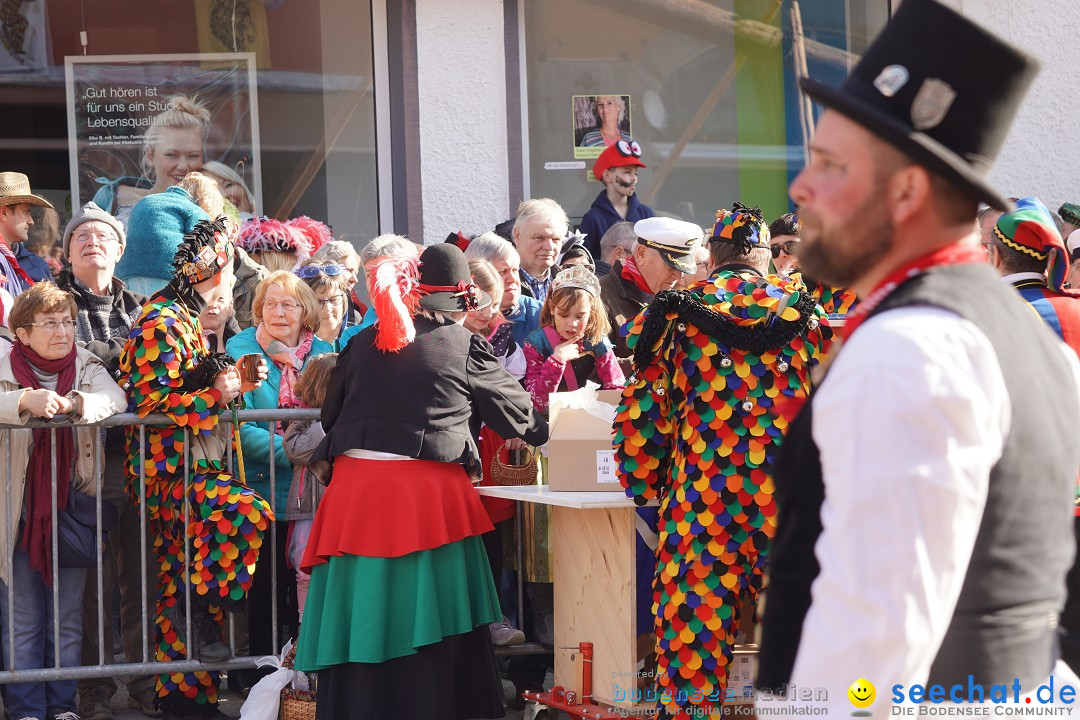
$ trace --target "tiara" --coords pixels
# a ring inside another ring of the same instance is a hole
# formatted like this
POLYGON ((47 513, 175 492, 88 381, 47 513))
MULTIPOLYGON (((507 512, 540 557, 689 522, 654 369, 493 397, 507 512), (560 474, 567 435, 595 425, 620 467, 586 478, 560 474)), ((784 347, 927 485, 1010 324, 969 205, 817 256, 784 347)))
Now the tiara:
POLYGON ((588 267, 581 265, 575 265, 558 272, 552 282, 550 289, 551 293, 564 288, 581 288, 595 297, 600 297, 600 286, 597 277, 588 267))

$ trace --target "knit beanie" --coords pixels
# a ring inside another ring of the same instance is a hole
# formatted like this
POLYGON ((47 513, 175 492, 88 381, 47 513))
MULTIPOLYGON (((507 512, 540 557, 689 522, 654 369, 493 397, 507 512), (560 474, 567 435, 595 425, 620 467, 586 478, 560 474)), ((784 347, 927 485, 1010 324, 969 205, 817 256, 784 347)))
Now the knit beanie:
POLYGON ((126 236, 122 223, 112 215, 101 208, 91 201, 80 208, 66 225, 63 236, 63 251, 66 258, 69 254, 71 236, 75 229, 86 222, 97 221, 104 223, 112 228, 116 232, 121 248, 126 245, 126 236))
POLYGON ((128 222, 127 234, 131 241, 116 267, 116 275, 124 280, 132 276, 144 276, 170 280, 173 276, 171 262, 185 234, 190 233, 199 221, 210 219, 206 212, 196 205, 187 191, 178 186, 173 186, 162 192, 148 195, 133 206, 128 222))

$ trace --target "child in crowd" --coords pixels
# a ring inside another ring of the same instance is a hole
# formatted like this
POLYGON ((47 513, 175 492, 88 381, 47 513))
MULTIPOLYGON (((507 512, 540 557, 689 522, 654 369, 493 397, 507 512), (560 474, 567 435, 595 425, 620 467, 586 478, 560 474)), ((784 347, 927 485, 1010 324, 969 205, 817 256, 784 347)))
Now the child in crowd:
MULTIPOLYGON (((530 392, 535 408, 547 413, 551 392, 577 390, 590 379, 608 389, 622 388, 626 381, 607 337, 610 330, 608 316, 601 299, 599 281, 587 267, 578 265, 559 271, 553 280, 540 314, 540 327, 526 338, 524 348, 526 359, 525 387, 530 392)), ((528 610, 522 625, 531 637, 548 648, 554 644, 553 587, 551 569, 550 507, 531 503, 522 503, 522 523, 526 529, 522 571, 528 610)), ((516 690, 533 690, 543 685, 544 669, 543 664, 512 664, 510 675, 516 690)), ((546 476, 546 466, 542 461, 542 475, 546 476)))
POLYGON ((597 159, 593 168, 593 177, 605 185, 582 218, 578 231, 586 236, 584 243, 592 258, 601 258, 601 240, 608 229, 615 224, 622 221, 634 222, 655 216, 653 210, 639 200, 636 191, 639 169, 645 168, 640 145, 634 141, 622 140, 608 147, 597 159))
POLYGON ((496 355, 505 369, 520 382, 525 377, 525 359, 521 348, 515 343, 512 332, 513 325, 506 321, 499 310, 504 292, 502 279, 490 261, 480 259, 469 260, 470 275, 477 286, 492 298, 491 304, 481 309, 468 312, 464 323, 466 328, 488 339, 495 350, 496 355))
MULTIPOLYGON (((328 467, 324 461, 312 462, 312 455, 325 436, 320 420, 293 420, 286 425, 283 448, 294 469, 290 488, 286 519, 290 521, 287 557, 297 576, 297 604, 299 619, 302 620, 310 576, 299 569, 307 544, 316 508, 321 497, 324 483, 329 479, 328 467)), ((338 353, 326 353, 310 360, 299 379, 295 391, 301 408, 317 408, 323 406, 331 374, 337 362, 338 353)))
POLYGON ((524 349, 526 360, 525 388, 531 393, 535 407, 543 412, 547 410, 550 393, 579 389, 590 379, 608 389, 622 388, 626 381, 607 337, 611 327, 601 298, 599 282, 594 274, 584 266, 573 266, 558 273, 552 283, 550 292, 541 310, 540 327, 526 338, 524 349))

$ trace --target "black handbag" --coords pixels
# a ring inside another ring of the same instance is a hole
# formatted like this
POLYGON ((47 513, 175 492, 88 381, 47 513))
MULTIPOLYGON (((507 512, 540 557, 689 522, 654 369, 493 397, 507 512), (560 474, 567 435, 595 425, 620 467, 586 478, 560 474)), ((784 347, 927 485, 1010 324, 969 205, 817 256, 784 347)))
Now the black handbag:
MULTIPOLYGON (((103 555, 105 551, 103 546, 99 547, 97 540, 96 498, 71 487, 68 492, 68 507, 57 514, 58 560, 60 567, 75 568, 96 568, 99 552, 103 555)), ((118 511, 114 504, 102 498, 102 538, 118 525, 118 511)))

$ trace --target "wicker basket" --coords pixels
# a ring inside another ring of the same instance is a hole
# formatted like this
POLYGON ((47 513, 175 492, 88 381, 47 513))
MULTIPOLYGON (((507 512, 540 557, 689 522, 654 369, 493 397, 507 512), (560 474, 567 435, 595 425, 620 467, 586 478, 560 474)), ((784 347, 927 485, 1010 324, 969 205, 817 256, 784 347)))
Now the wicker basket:
MULTIPOLYGON (((315 720, 316 714, 316 690, 300 690, 287 687, 281 690, 279 709, 279 720, 315 720)), ((295 644, 285 658, 283 663, 284 667, 293 668, 296 651, 295 644)))
POLYGON ((315 692, 310 690, 299 690, 291 688, 285 688, 281 692, 279 720, 315 720, 316 714, 316 703, 315 692))
POLYGON ((496 484, 504 486, 523 486, 537 484, 537 453, 532 447, 526 446, 528 458, 524 465, 510 465, 502 461, 502 452, 506 447, 505 442, 495 454, 491 461, 491 477, 496 484))

